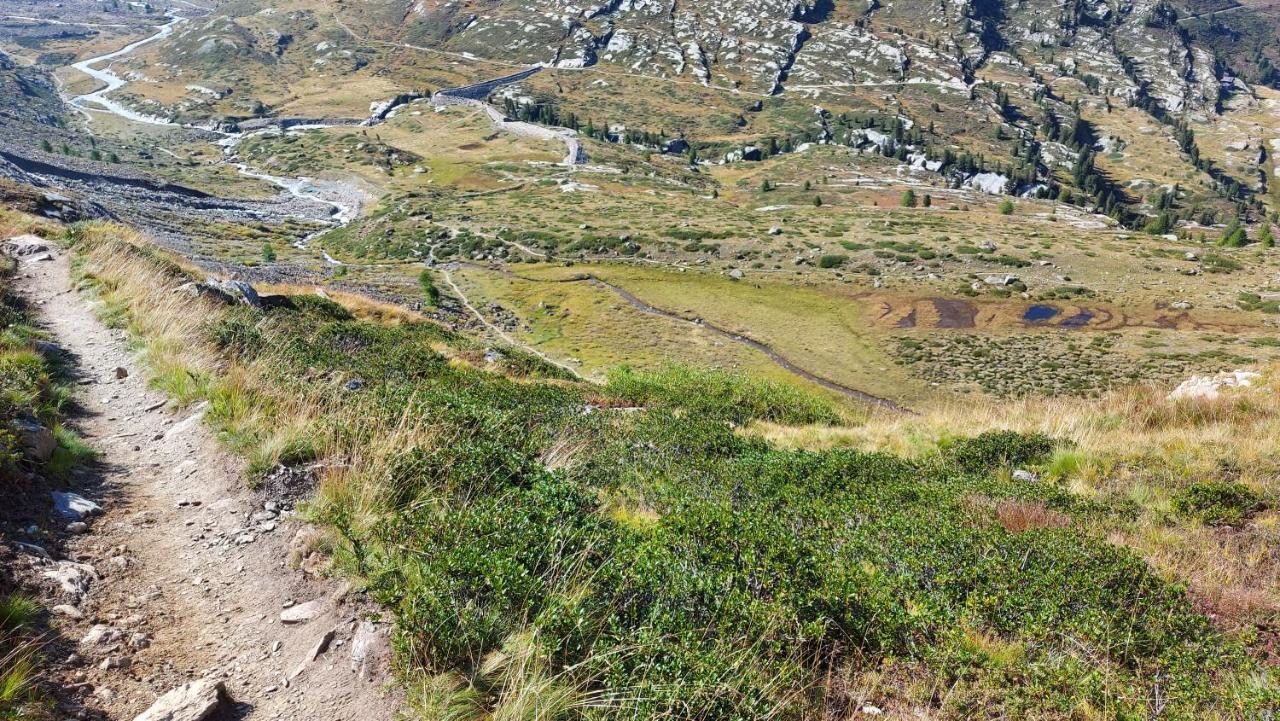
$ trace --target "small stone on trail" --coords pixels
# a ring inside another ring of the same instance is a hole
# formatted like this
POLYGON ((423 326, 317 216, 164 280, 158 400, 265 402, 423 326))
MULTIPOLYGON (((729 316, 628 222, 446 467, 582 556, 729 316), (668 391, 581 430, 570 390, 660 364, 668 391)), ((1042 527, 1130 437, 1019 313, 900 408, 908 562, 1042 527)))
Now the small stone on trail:
POLYGON ((82 521, 75 521, 70 523, 66 527, 66 532, 74 534, 80 534, 87 533, 89 529, 88 525, 82 521))
POLYGON ((66 594, 78 597, 82 596, 87 592, 92 581, 98 578, 97 572, 92 566, 63 560, 56 563, 56 568, 44 571, 44 577, 54 580, 66 594))
POLYGON ((283 610, 280 615, 280 620, 284 623, 288 624, 305 622, 319 616, 323 609, 321 601, 317 600, 307 602, 292 606, 283 610))
POLYGON ((128 370, 122 367, 116 367, 114 372, 116 379, 121 380, 126 379, 129 375, 128 370))
POLYGON ((333 641, 337 629, 330 629, 323 634, 316 642, 308 653, 294 670, 288 675, 287 680, 291 680, 295 679, 305 670, 308 665, 316 660, 319 656, 325 652, 333 641))
POLYGON ((83 614, 77 607, 67 604, 62 604, 51 607, 51 612, 60 615, 65 616, 74 620, 80 620, 84 618, 83 614))
POLYGON ((131 665, 131 660, 129 657, 115 656, 109 656, 99 664, 99 669, 103 670, 118 669, 128 669, 131 665))
POLYGON ((97 624, 92 627, 79 642, 79 646, 86 647, 104 646, 113 643, 121 638, 122 635, 120 631, 104 624, 97 624))
POLYGON ((169 692, 156 701, 149 709, 136 717, 133 721, 203 721, 211 717, 218 709, 222 702, 225 690, 221 682, 209 680, 201 680, 184 685, 169 692))

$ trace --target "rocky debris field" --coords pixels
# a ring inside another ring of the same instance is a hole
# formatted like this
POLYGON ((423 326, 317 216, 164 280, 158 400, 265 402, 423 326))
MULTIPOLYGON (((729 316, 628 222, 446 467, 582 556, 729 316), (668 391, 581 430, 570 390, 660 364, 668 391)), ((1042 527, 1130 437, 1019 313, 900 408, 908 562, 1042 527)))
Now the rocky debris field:
POLYGON ((22 263, 16 284, 56 343, 48 347, 73 365, 81 390, 70 423, 99 454, 93 465, 76 470, 68 482, 24 478, 34 488, 54 488, 46 500, 18 510, 17 532, 3 548, 4 560, 28 586, 42 589, 56 636, 46 650, 56 676, 62 713, 78 719, 164 719, 245 718, 392 719, 400 700, 386 689, 389 628, 373 620, 366 598, 321 576, 327 565, 319 532, 299 520, 292 507, 298 497, 275 495, 276 483, 254 493, 243 487, 240 461, 227 455, 202 423, 205 406, 172 410, 163 396, 148 388, 144 373, 126 349, 126 337, 96 320, 85 297, 71 290, 66 257, 22 263))
MULTIPOLYGON (((176 249, 190 251, 190 240, 198 226, 219 223, 259 226, 284 226, 292 229, 291 235, 301 238, 332 223, 330 207, 283 191, 274 196, 261 199, 226 198, 129 174, 116 175, 101 169, 83 168, 61 157, 47 154, 17 153, 0 142, 0 177, 54 194, 80 210, 72 214, 76 216, 118 218, 145 229, 163 243, 176 249)), ((43 214, 61 220, 73 220, 64 209, 54 208, 43 214)))

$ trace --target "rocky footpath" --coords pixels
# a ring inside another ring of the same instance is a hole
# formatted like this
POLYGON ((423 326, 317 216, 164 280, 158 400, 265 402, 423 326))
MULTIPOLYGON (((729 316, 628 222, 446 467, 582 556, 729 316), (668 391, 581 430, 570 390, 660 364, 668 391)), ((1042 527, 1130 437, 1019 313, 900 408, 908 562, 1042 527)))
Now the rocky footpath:
POLYGON ((27 255, 15 286, 37 310, 54 343, 46 349, 73 364, 81 391, 70 424, 100 454, 97 461, 61 482, 24 478, 33 488, 55 488, 45 499, 33 499, 17 532, 2 548, 3 560, 30 587, 42 589, 56 636, 48 648, 63 717, 149 721, 212 718, 393 719, 400 700, 387 690, 388 627, 375 621, 368 599, 322 576, 328 565, 319 532, 296 518, 293 504, 305 495, 314 477, 268 481, 258 493, 243 487, 241 463, 222 450, 202 422, 205 406, 171 411, 164 397, 148 387, 121 333, 97 322, 86 299, 70 289, 66 258, 27 255))

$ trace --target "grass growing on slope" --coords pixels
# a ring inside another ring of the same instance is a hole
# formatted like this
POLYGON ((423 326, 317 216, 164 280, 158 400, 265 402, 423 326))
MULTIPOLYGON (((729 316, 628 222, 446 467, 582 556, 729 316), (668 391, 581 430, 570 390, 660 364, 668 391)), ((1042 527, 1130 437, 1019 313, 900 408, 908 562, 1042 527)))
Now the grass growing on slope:
POLYGON ((673 370, 644 376, 621 370, 607 387, 575 382, 536 366, 487 370, 467 359, 468 340, 430 323, 405 322, 389 327, 353 319, 329 303, 307 297, 266 312, 203 305, 170 292, 187 277, 109 228, 97 227, 81 235, 82 268, 141 338, 161 379, 181 368, 205 379, 194 390, 211 403, 210 418, 234 447, 270 460, 326 459, 328 468, 310 512, 339 536, 338 559, 395 617, 399 665, 423 715, 435 718, 806 718, 847 715, 865 702, 947 718, 1242 718, 1277 703, 1275 674, 1250 655, 1249 639, 1214 628, 1181 585, 1164 580, 1138 555, 1089 530, 1088 519, 1126 512, 1062 483, 1014 479, 1012 468, 1050 468, 1064 433, 998 433, 948 438, 945 452, 929 454, 790 449, 736 432, 732 424, 765 421, 834 421, 831 406, 721 377, 673 370))
MULTIPOLYGON (((31 484, 25 478, 24 470, 61 476, 93 455, 72 432, 59 424, 62 409, 70 396, 69 388, 58 381, 59 369, 51 359, 37 350, 37 343, 43 336, 32 325, 26 307, 12 291, 11 282, 16 266, 10 259, 0 258, 0 507, 18 507, 24 494, 31 491, 31 484), (49 460, 34 457, 27 445, 32 424, 51 429, 56 444, 49 460)), ((35 625, 42 611, 37 603, 13 590, 12 579, 0 573, 0 720, 47 718, 48 700, 43 685, 40 629, 35 625)), ((49 223, 0 209, 0 240, 19 233, 39 232, 49 234, 56 232, 49 223)))
POLYGON ((621 366, 609 374, 606 390, 610 394, 636 404, 656 404, 680 408, 690 412, 737 423, 753 420, 765 420, 788 424, 823 423, 840 423, 841 417, 831 402, 792 387, 717 370, 704 370, 683 366, 668 365, 654 371, 641 371, 621 366))
POLYGON ((40 690, 40 640, 33 626, 41 611, 38 603, 19 595, 0 595, 0 721, 27 719, 34 721, 44 718, 47 707, 40 690))

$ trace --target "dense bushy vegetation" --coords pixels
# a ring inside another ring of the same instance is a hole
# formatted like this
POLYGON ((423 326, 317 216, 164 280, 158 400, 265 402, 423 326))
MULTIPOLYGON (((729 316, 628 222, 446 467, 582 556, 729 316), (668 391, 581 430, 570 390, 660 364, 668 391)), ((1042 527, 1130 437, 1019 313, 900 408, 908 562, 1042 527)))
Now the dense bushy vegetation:
MULTIPOLYGON (((973 506, 973 498, 1034 498, 1071 513, 1073 499, 1055 489, 994 479, 998 467, 1041 461, 1053 447, 1045 437, 1003 432, 955 442, 939 467, 879 454, 783 452, 733 434, 726 420, 838 421, 830 406, 771 386, 744 383, 727 374, 672 368, 650 373, 620 369, 604 390, 609 397, 650 406, 639 414, 590 408, 586 389, 520 383, 452 365, 414 339, 440 340, 441 333, 423 328, 382 329, 303 315, 285 318, 241 353, 285 346, 285 374, 315 369, 369 380, 360 399, 347 392, 335 407, 391 420, 403 414, 432 419, 449 437, 449 443, 400 449, 391 458, 387 512, 368 528, 345 527, 355 565, 399 620, 398 646, 410 663, 434 673, 469 672, 520 634, 533 633, 535 650, 566 685, 627 717, 740 718, 799 715, 842 701, 815 679, 882 659, 911 659, 1014 715, 1079 703, 1141 715, 1148 708, 1151 679, 1163 678, 1162 692, 1185 718, 1213 705, 1245 703, 1204 672, 1244 668, 1241 652, 1214 632, 1178 589, 1163 583, 1131 554, 1067 528, 1009 532, 973 506), (996 637, 1016 650, 1017 663, 996 663, 973 648, 977 636, 996 637), (557 439, 578 438, 577 456, 556 471, 541 460, 557 439), (1081 643, 1095 661, 1086 663, 1075 653, 1081 643)), ((327 505, 329 520, 344 524, 342 504, 327 505)), ((240 311, 223 323, 257 322, 240 311)))
MULTIPOLYGON (((226 353, 265 376, 236 407, 257 408, 306 396, 314 447, 345 455, 311 510, 345 539, 339 556, 398 619, 396 645, 425 713, 432 717, 517 717, 508 706, 537 699, 545 718, 814 718, 861 702, 850 690, 864 674, 906 674, 931 680, 904 703, 933 707, 946 717, 1235 717, 1273 702, 1242 647, 1210 626, 1180 587, 1161 580, 1136 555, 1091 535, 1069 520, 1104 512, 1048 482, 1017 481, 1004 469, 1045 462, 1052 439, 1006 432, 953 441, 941 454, 917 460, 845 450, 792 452, 735 432, 733 424, 754 420, 839 422, 828 403, 717 372, 619 370, 603 388, 567 381, 537 381, 550 367, 494 374, 455 361, 468 352, 466 341, 430 324, 371 327, 313 300, 261 314, 242 308, 217 315, 206 334, 226 353), (1036 506, 1054 523, 1005 526, 994 509, 1011 500, 1036 506)), ((232 428, 238 419, 214 406, 212 418, 232 428)))
POLYGON ((1249 487, 1237 482, 1223 481, 1205 481, 1192 484, 1173 497, 1173 509, 1181 515, 1197 519, 1210 524, 1237 524, 1262 507, 1261 499, 1249 487))
POLYGON ((831 403, 786 385, 750 379, 740 375, 717 370, 701 370, 672 365, 653 371, 639 371, 623 366, 610 373, 607 389, 610 395, 636 404, 647 405, 653 404, 679 408, 705 417, 737 423, 759 420, 793 424, 820 423, 837 423, 841 419, 831 403))

